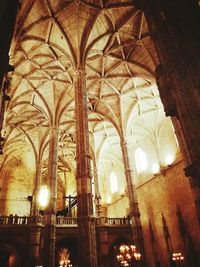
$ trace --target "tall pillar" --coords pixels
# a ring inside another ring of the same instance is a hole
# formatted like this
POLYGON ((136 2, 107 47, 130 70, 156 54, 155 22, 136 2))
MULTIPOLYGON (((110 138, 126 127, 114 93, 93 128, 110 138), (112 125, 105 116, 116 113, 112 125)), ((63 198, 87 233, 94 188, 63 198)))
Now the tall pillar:
POLYGON ((35 187, 33 192, 32 201, 32 206, 31 213, 29 221, 30 237, 30 261, 33 266, 35 266, 40 265, 41 243, 41 232, 43 227, 42 223, 42 219, 40 215, 39 214, 39 208, 38 204, 37 197, 41 183, 41 171, 42 167, 41 162, 36 162, 35 184, 35 187))
POLYGON ((142 256, 141 261, 143 267, 145 264, 144 243, 143 240, 142 228, 141 224, 140 215, 136 194, 136 191, 133 180, 133 171, 131 170, 128 152, 127 144, 124 138, 122 136, 121 139, 121 147, 125 172, 126 179, 127 185, 127 192, 129 201, 130 213, 132 224, 133 236, 134 242, 142 256))
POLYGON ((101 209, 101 198, 99 190, 98 172, 98 170, 96 165, 96 161, 94 158, 95 163, 94 164, 93 172, 94 178, 95 195, 95 197, 94 195, 95 199, 95 203, 96 213, 96 217, 100 217, 101 215, 102 210, 101 209))
POLYGON ((45 211, 45 220, 44 243, 44 267, 54 267, 55 265, 55 250, 56 228, 56 211, 57 189, 57 174, 58 152, 58 143, 59 131, 57 127, 53 127, 50 129, 49 138, 49 150, 48 173, 48 184, 49 194, 50 194, 48 206, 45 211))
POLYGON ((94 186, 94 191, 95 210, 95 214, 98 218, 101 214, 101 205, 100 200, 101 198, 99 188, 98 170, 97 165, 95 147, 95 142, 94 133, 91 133, 90 136, 90 144, 92 144, 93 150, 94 151, 93 156, 93 170, 94 186))
POLYGON ((95 219, 93 213, 92 190, 91 162, 91 158, 89 150, 89 141, 88 120, 87 105, 86 82, 86 74, 84 69, 77 69, 74 74, 75 98, 76 124, 76 156, 77 168, 76 172, 77 188, 78 229, 79 234, 78 267, 97 267, 96 246, 95 219))
POLYGON ((142 255, 141 261, 139 266, 145 266, 145 254, 143 238, 142 229, 138 204, 134 182, 133 170, 132 170, 130 165, 130 161, 127 144, 126 141, 126 135, 125 130, 123 126, 123 120, 124 112, 123 107, 123 103, 122 101, 123 99, 120 95, 119 99, 120 107, 120 118, 119 116, 121 127, 120 142, 122 154, 125 173, 127 188, 127 192, 129 203, 129 207, 130 209, 129 214, 131 218, 134 243, 139 251, 142 255))
POLYGON ((40 189, 41 183, 42 168, 42 164, 41 160, 38 160, 36 163, 35 181, 35 186, 33 192, 33 201, 32 205, 31 214, 32 216, 36 216, 39 215, 39 204, 37 200, 37 197, 40 189))
POLYGON ((165 86, 169 85, 167 88, 161 87, 159 89, 162 101, 166 109, 174 104, 175 110, 171 109, 172 113, 177 111, 177 115, 184 140, 185 146, 187 152, 185 175, 189 177, 191 186, 195 200, 198 221, 200 225, 200 162, 199 158, 200 152, 200 139, 199 114, 200 110, 199 93, 199 82, 200 60, 197 55, 200 49, 199 40, 199 29, 198 24, 200 12, 197 1, 181 1, 181 10, 180 7, 180 1, 164 1, 144 0, 138 2, 138 7, 144 11, 146 17, 150 32, 152 32, 155 45, 161 65, 157 69, 157 79, 160 80, 160 75, 165 75, 165 86), (169 97, 165 97, 167 93, 169 97))
POLYGON ((40 265, 40 261, 41 261, 40 257, 41 251, 41 234, 43 226, 42 222, 41 217, 37 216, 31 216, 29 219, 29 238, 30 242, 29 251, 29 259, 31 266, 35 266, 40 265))

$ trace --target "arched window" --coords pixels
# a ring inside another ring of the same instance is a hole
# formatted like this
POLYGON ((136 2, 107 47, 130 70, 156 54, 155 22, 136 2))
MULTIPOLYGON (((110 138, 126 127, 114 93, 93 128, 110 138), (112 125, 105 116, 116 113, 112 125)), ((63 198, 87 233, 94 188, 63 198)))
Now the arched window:
POLYGON ((110 183, 111 193, 113 194, 117 192, 118 190, 118 180, 116 175, 115 172, 112 172, 110 175, 110 183))
POLYGON ((135 154, 135 158, 137 173, 140 173, 146 170, 147 168, 147 164, 148 166, 146 155, 144 151, 140 148, 137 148, 135 154))

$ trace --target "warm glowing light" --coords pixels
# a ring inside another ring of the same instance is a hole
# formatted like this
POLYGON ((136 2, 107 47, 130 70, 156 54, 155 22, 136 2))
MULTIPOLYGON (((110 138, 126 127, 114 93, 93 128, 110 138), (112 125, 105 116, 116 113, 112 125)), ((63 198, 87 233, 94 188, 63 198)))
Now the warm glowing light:
POLYGON ((47 206, 49 199, 49 191, 47 187, 48 186, 43 185, 45 186, 41 186, 41 187, 38 194, 38 202, 41 207, 45 208, 47 206))
POLYGON ((132 245, 130 247, 132 252, 135 252, 136 250, 136 246, 132 245))
POLYGON ((15 255, 11 255, 9 258, 9 266, 13 266, 16 260, 16 256, 15 255))
POLYGON ((153 174, 157 174, 159 172, 160 168, 159 164, 158 163, 154 163, 152 166, 152 170, 153 174))
POLYGON ((116 255, 116 258, 119 263, 120 261, 120 266, 131 266, 129 265, 133 262, 131 261, 138 261, 140 260, 142 255, 138 252, 135 245, 128 245, 122 244, 124 245, 120 245, 119 250, 119 254, 116 255))
POLYGON ((122 254, 125 250, 125 246, 123 245, 121 245, 119 249, 121 253, 122 251, 122 254))
POLYGON ((136 166, 137 172, 138 174, 146 170, 148 166, 148 164, 145 152, 140 148, 137 148, 136 153, 135 151, 135 156, 136 166))
POLYGON ((64 260, 62 260, 59 262, 60 266, 63 266, 64 262, 64 260))
POLYGON ((113 194, 117 192, 118 190, 118 180, 116 175, 115 172, 112 172, 110 176, 110 183, 111 193, 113 194))
POLYGON ((106 203, 107 201, 107 204, 109 204, 111 203, 111 196, 108 196, 107 199, 106 203))
POLYGON ((70 253, 68 249, 69 248, 61 248, 59 251, 59 267, 73 267, 73 266, 69 258, 70 253))
POLYGON ((173 253, 172 256, 172 260, 175 261, 183 261, 184 259, 184 255, 183 257, 182 253, 178 252, 177 253, 173 253))
POLYGON ((169 166, 170 165, 172 164, 174 160, 174 156, 169 154, 169 155, 166 156, 165 160, 165 164, 169 166))
POLYGON ((141 256, 141 254, 139 253, 134 253, 134 256, 137 261, 140 260, 141 256))

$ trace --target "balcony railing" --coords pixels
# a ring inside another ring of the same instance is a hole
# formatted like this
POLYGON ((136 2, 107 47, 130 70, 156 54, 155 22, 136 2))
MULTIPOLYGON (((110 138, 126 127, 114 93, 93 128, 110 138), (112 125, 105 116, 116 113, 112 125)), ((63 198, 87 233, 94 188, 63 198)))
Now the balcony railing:
MULTIPOLYGON (((45 220, 43 216, 16 216, 18 215, 12 216, 6 216, 0 215, 0 225, 20 225, 39 224, 43 225, 45 224, 45 220)), ((98 217, 100 218, 96 218, 96 225, 101 226, 99 225, 117 226, 122 225, 120 226, 130 225, 130 220, 127 218, 116 218, 98 217)), ((65 227, 70 226, 77 226, 77 217, 73 217, 57 216, 56 219, 56 225, 65 227)))
POLYGON ((112 226, 117 225, 130 225, 130 220, 127 218, 112 218, 102 217, 98 217, 100 218, 96 218, 96 224, 99 225, 108 225, 112 226))
POLYGON ((28 223, 29 217, 25 216, 15 216, 17 215, 11 216, 13 215, 6 216, 0 215, 0 226, 1 224, 6 225, 27 225, 28 223))
POLYGON ((39 215, 37 216, 29 216, 28 219, 28 224, 35 224, 33 225, 38 224, 36 225, 40 224, 38 225, 44 225, 45 224, 45 220, 44 216, 39 215))
POLYGON ((71 217, 57 216, 56 219, 56 224, 60 226, 77 226, 77 217, 71 217))

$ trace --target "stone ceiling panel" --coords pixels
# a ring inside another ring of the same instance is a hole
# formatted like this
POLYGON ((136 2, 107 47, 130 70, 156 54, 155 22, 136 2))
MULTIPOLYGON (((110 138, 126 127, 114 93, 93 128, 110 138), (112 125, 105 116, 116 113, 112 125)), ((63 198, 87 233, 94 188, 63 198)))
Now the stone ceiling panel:
MULTIPOLYGON (((58 156, 66 158, 59 161, 59 171, 68 161, 75 168, 76 133, 74 78, 74 71, 78 68, 86 66, 86 85, 88 97, 89 129, 94 134, 96 150, 99 159, 104 156, 115 159, 115 154, 120 154, 120 143, 119 134, 132 135, 133 138, 146 138, 146 133, 142 127, 149 122, 140 119, 149 111, 148 120, 158 123, 157 117, 161 115, 156 110, 162 109, 158 94, 149 87, 155 83, 154 72, 158 61, 145 18, 142 12, 136 9, 131 0, 118 1, 114 0, 103 1, 91 0, 78 1, 54 0, 36 0, 28 3, 28 0, 24 0, 19 15, 17 29, 11 51, 15 68, 10 88, 11 102, 7 105, 5 127, 14 127, 18 129, 7 135, 10 143, 16 138, 18 145, 18 150, 25 151, 25 145, 20 140, 20 133, 25 132, 25 144, 31 143, 36 152, 42 146, 44 151, 43 160, 48 159, 48 135, 49 127, 58 126, 60 131, 58 156), (35 135, 38 130, 40 135, 35 135)), ((19 154, 9 148, 10 153, 19 154)))

